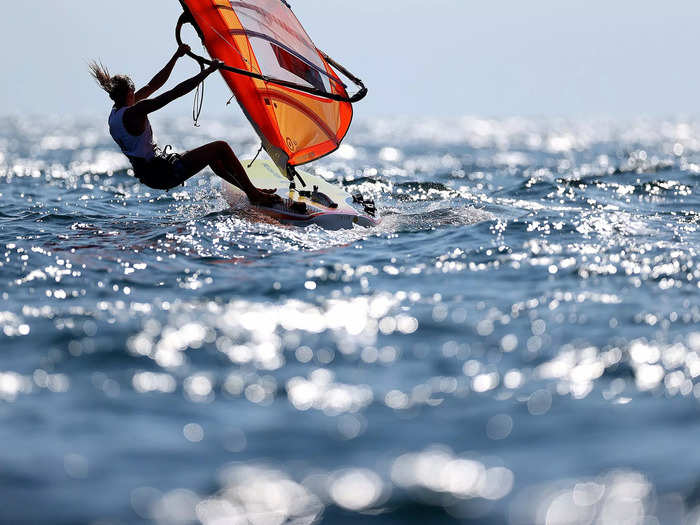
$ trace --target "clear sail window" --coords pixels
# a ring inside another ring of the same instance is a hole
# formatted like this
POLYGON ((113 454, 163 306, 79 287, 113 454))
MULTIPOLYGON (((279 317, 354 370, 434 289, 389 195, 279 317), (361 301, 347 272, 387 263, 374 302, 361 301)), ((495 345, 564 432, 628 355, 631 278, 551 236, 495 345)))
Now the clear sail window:
POLYGON ((271 45, 274 53, 280 66, 287 71, 302 79, 316 88, 325 91, 324 83, 319 72, 312 68, 304 62, 278 45, 272 43, 271 45))

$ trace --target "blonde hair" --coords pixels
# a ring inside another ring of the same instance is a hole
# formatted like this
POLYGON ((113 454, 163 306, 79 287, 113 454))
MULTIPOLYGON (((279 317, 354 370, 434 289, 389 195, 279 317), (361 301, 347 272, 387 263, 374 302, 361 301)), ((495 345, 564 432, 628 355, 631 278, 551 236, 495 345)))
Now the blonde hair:
POLYGON ((118 75, 112 76, 106 66, 97 61, 93 61, 88 64, 91 75, 101 88, 108 93, 111 99, 119 106, 123 106, 130 91, 134 91, 134 84, 128 76, 124 75, 118 75))

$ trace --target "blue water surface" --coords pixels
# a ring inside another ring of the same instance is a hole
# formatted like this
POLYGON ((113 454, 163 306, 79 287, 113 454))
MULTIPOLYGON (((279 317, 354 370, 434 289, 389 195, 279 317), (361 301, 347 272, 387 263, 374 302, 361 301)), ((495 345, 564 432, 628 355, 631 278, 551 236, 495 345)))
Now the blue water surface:
MULTIPOLYGON (((700 310, 699 221, 700 124, 693 120, 586 121, 458 118, 437 120, 375 119, 360 121, 339 151, 310 168, 349 189, 373 196, 384 218, 379 227, 336 232, 283 226, 245 209, 229 209, 211 172, 167 194, 139 185, 107 135, 103 118, 37 118, 13 116, 0 118, 0 522, 9 523, 309 524, 313 523, 659 524, 700 524, 700 310)), ((186 120, 157 120, 161 141, 182 150, 225 137, 242 157, 251 157, 259 145, 246 122, 208 119, 199 129, 186 120)))

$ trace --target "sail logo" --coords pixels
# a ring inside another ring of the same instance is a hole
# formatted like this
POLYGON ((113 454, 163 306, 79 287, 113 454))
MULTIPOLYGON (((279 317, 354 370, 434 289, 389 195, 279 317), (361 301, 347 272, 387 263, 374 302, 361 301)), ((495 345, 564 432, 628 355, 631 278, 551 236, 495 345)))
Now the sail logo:
POLYGON ((286 143, 290 151, 295 152, 298 146, 298 145, 296 141, 289 137, 286 138, 286 143))

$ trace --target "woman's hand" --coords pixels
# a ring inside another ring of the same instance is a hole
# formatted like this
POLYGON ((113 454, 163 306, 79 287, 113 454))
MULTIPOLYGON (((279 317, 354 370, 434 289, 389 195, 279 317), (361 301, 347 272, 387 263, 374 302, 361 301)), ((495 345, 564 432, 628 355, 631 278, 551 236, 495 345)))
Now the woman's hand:
POLYGON ((176 52, 176 56, 177 58, 181 58, 191 51, 191 49, 189 45, 185 44, 180 44, 176 52))
POLYGON ((214 72, 219 70, 224 64, 221 60, 215 59, 214 59, 209 67, 205 69, 205 71, 208 75, 214 72))

